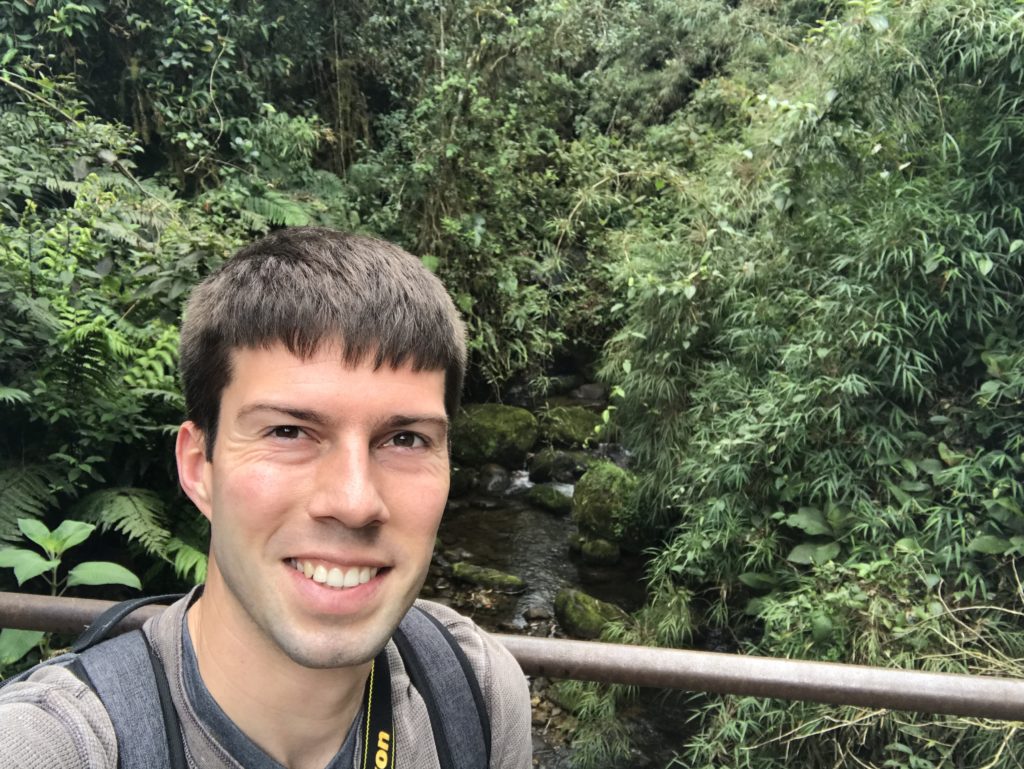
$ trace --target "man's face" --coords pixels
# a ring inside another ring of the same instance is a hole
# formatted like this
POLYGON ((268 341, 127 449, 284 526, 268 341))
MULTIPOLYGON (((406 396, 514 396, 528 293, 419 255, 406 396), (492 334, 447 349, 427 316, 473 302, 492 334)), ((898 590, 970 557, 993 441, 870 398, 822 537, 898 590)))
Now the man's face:
POLYGON ((188 437, 179 440, 179 467, 193 462, 194 489, 181 474, 187 491, 212 524, 210 572, 203 599, 243 642, 272 645, 303 666, 321 668, 367 663, 382 648, 415 598, 425 577, 448 490, 447 422, 444 405, 444 372, 344 364, 337 346, 326 345, 304 361, 277 344, 273 348, 233 352, 231 382, 223 392, 212 463, 188 453, 188 437))

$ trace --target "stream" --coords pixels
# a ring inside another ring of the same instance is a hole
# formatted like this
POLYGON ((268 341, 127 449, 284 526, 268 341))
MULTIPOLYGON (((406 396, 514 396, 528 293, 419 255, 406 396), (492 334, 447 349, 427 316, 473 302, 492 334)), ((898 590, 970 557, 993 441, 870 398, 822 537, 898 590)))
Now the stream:
MULTIPOLYGON (((569 540, 578 533, 571 518, 532 507, 521 496, 530 484, 523 473, 514 475, 511 490, 500 496, 476 495, 450 501, 439 531, 441 547, 422 596, 450 604, 493 632, 560 635, 553 609, 555 596, 563 587, 573 587, 632 612, 644 603, 643 560, 638 556, 626 557, 614 566, 589 566, 569 551, 569 540), (448 564, 461 560, 513 574, 527 581, 527 590, 517 595, 503 595, 449 581, 448 564)), ((636 767, 665 767, 671 759, 686 712, 668 702, 661 691, 646 691, 628 711, 631 732, 645 743, 645 755, 637 755, 636 767)), ((571 761, 572 718, 547 701, 548 681, 534 680, 532 688, 534 696, 534 765, 541 769, 569 769, 571 761)), ((571 494, 572 486, 563 489, 571 494)))

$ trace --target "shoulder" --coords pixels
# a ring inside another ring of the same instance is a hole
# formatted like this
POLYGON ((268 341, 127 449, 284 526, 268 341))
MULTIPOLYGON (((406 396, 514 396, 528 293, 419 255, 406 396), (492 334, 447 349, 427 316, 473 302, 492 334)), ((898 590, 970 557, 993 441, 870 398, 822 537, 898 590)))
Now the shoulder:
POLYGON ((60 665, 41 666, 25 680, 11 683, 0 690, 0 765, 8 769, 58 769, 88 766, 99 769, 117 766, 116 737, 109 717, 95 693, 72 673, 60 665))
POLYGON ((531 763, 531 713, 529 687, 521 668, 508 650, 474 622, 448 607, 425 600, 417 600, 416 607, 437 619, 451 634, 460 645, 475 673, 488 709, 492 728, 492 752, 491 765, 495 767, 528 767, 531 763))

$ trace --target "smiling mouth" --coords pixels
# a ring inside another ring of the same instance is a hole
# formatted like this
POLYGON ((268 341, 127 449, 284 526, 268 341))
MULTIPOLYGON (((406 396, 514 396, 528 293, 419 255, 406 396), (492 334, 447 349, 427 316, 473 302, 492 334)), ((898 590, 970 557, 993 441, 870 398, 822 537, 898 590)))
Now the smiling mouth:
POLYGON ((312 581, 333 588, 339 589, 352 588, 367 583, 377 575, 380 569, 376 567, 365 566, 337 567, 328 568, 321 564, 315 564, 309 561, 292 558, 287 561, 293 568, 312 581))

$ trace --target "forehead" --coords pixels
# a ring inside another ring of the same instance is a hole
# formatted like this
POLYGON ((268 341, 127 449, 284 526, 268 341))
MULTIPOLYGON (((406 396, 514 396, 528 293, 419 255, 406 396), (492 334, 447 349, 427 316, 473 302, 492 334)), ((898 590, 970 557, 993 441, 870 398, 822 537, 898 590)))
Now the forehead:
POLYGON ((230 376, 221 398, 221 407, 235 408, 244 407, 253 401, 271 397, 294 401, 316 401, 325 406, 349 409, 395 407, 404 402, 417 405, 417 410, 434 410, 444 415, 445 370, 415 370, 409 361, 395 368, 387 363, 376 367, 372 355, 353 362, 347 361, 340 345, 329 343, 321 345, 309 355, 299 355, 290 351, 280 342, 267 347, 234 349, 230 354, 230 376))

